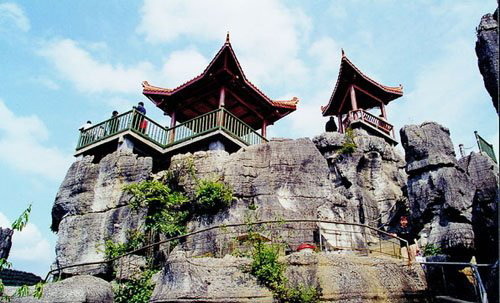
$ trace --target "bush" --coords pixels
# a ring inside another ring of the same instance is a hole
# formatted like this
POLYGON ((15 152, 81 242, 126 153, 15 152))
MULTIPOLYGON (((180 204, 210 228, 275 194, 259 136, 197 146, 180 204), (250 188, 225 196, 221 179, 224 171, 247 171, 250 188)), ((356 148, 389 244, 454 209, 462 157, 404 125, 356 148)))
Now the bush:
POLYGON ((427 243, 422 249, 422 253, 425 257, 438 255, 443 253, 441 247, 431 243, 427 243))
POLYGON ((152 294, 155 285, 151 281, 151 277, 154 275, 155 271, 151 270, 146 270, 136 279, 119 284, 115 287, 114 292, 114 302, 119 303, 148 303, 152 294))
POLYGON ((116 243, 109 238, 105 240, 104 247, 104 253, 107 260, 110 260, 118 257, 128 252, 141 248, 145 243, 145 234, 137 230, 127 231, 127 241, 124 243, 116 243))
POLYGON ((354 141, 354 135, 352 129, 348 128, 346 131, 345 135, 345 139, 342 146, 338 151, 339 154, 351 154, 356 151, 357 146, 355 142, 354 141))
POLYGON ((201 180, 197 183, 194 200, 194 209, 195 213, 200 214, 215 214, 220 210, 230 206, 233 199, 233 192, 231 188, 225 184, 219 181, 207 180, 201 180))

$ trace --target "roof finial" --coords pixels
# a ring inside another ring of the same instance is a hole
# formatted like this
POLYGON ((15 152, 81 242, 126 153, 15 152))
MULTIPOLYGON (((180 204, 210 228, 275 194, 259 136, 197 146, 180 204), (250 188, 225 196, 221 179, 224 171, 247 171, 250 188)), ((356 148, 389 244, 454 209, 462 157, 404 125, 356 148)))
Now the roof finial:
POLYGON ((230 38, 229 31, 227 31, 226 39, 226 43, 229 44, 230 42, 230 38))
POLYGON ((342 57, 345 57, 345 53, 342 47, 341 50, 342 57))

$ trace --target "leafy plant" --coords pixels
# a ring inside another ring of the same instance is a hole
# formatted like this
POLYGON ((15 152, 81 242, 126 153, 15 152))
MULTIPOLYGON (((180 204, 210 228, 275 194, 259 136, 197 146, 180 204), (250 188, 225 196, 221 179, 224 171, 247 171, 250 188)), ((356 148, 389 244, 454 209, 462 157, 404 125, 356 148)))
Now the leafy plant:
POLYGON ((221 209, 225 208, 229 206, 233 200, 233 192, 231 188, 225 184, 219 181, 209 180, 200 180, 196 187, 194 203, 195 213, 202 214, 213 214, 217 212, 221 209))
POLYGON ((357 146, 355 142, 354 141, 354 137, 353 130, 350 128, 346 129, 345 138, 342 146, 338 151, 339 154, 351 154, 356 150, 357 146))
POLYGON ((320 296, 320 291, 318 287, 310 286, 305 286, 301 284, 295 287, 290 287, 288 280, 284 274, 285 270, 285 266, 279 262, 279 256, 280 246, 275 244, 267 244, 257 241, 254 248, 253 259, 250 270, 250 273, 256 277, 258 281, 270 289, 273 293, 278 302, 287 303, 314 303, 319 302, 320 296))
POLYGON ((428 243, 422 248, 422 252, 423 256, 427 257, 428 256, 433 256, 438 255, 443 253, 442 248, 434 244, 430 243, 428 243))
POLYGON ((154 275, 155 271, 151 270, 145 270, 138 278, 128 281, 118 285, 114 290, 114 301, 117 303, 145 303, 149 302, 151 296, 155 285, 151 281, 151 277, 154 275))
POLYGON ((29 216, 31 212, 32 205, 30 204, 27 209, 24 210, 21 214, 12 224, 12 228, 13 230, 22 231, 27 224, 29 219, 29 216))
POLYGON ((131 230, 127 232, 127 241, 124 243, 116 243, 109 238, 105 240, 104 247, 104 253, 107 260, 110 260, 118 257, 130 251, 138 249, 144 246, 145 241, 145 237, 143 233, 137 230, 131 230))

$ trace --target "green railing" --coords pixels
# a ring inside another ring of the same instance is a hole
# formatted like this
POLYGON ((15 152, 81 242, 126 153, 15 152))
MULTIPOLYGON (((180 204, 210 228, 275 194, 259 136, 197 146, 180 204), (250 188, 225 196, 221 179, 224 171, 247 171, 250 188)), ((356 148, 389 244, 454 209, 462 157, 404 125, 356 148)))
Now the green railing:
POLYGON ((245 123, 225 109, 221 108, 184 122, 171 128, 166 128, 144 115, 134 110, 122 114, 81 131, 80 138, 77 145, 77 150, 81 149, 125 131, 131 131, 135 133, 162 148, 166 148, 197 137, 219 129, 224 131, 236 139, 247 145, 259 144, 268 141, 245 123))

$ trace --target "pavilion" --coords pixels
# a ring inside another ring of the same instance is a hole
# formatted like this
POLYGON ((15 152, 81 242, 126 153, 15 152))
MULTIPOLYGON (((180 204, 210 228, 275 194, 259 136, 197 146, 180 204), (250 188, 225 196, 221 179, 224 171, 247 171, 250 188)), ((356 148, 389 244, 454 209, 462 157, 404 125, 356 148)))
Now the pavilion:
POLYGON ((338 120, 338 129, 340 133, 345 133, 348 128, 354 128, 359 127, 365 129, 370 133, 381 137, 391 144, 396 145, 397 141, 395 139, 393 125, 388 122, 386 107, 387 104, 403 95, 403 89, 401 85, 394 87, 385 86, 373 80, 360 71, 346 56, 342 49, 342 55, 339 73, 334 90, 327 105, 321 107, 323 116, 337 116, 338 120), (375 115, 368 111, 377 107, 380 111, 380 115, 375 115))
POLYGON ((267 126, 272 125, 277 121, 296 110, 298 99, 295 97, 290 100, 272 100, 247 79, 231 45, 228 34, 224 44, 207 67, 200 75, 173 89, 154 86, 145 81, 142 83, 144 95, 171 118, 169 127, 163 126, 134 110, 127 112, 82 131, 76 150, 75 156, 86 155, 102 156, 117 149, 124 148, 132 149, 135 153, 164 158, 179 153, 213 149, 222 149, 232 152, 249 145, 267 142, 266 135, 267 126))

